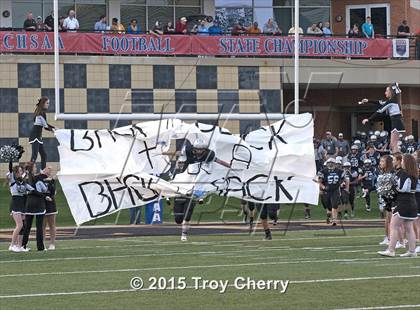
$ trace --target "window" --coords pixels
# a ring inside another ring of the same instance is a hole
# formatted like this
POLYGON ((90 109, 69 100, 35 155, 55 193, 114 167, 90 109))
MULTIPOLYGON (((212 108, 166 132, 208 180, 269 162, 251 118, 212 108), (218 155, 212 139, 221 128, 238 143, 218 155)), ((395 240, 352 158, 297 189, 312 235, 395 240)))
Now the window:
MULTIPOLYGON (((294 0, 216 0, 216 17, 220 22, 225 31, 231 30, 236 23, 240 20, 244 21, 245 26, 249 26, 253 21, 257 21, 261 29, 269 18, 273 17, 284 33, 288 31, 292 26, 294 18, 294 0)), ((300 0, 300 25, 304 30, 313 23, 330 20, 330 0, 300 0)))

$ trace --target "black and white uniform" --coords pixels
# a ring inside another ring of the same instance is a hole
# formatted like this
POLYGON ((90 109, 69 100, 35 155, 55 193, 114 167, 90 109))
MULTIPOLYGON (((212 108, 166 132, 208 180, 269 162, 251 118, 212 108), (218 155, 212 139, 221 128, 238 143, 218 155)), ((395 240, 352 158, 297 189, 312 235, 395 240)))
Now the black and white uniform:
POLYGON ((345 179, 346 177, 349 181, 349 202, 351 205, 352 210, 354 210, 355 190, 357 185, 358 173, 357 171, 351 171, 345 170, 345 179))
POLYGON ((203 153, 199 158, 193 151, 193 145, 187 140, 184 142, 186 143, 185 148, 185 154, 187 158, 187 164, 200 163, 204 162, 208 163, 212 162, 216 160, 215 152, 206 148, 203 153))
POLYGON ((417 181, 415 197, 416 197, 417 209, 417 213, 419 217, 420 215, 420 179, 417 180, 417 181))
POLYGON ((376 169, 374 167, 370 166, 371 167, 362 167, 358 173, 362 176, 367 175, 363 180, 362 178, 361 185, 362 189, 367 190, 366 196, 365 197, 366 203, 369 207, 371 202, 370 195, 375 189, 375 186, 377 175, 376 169))
POLYGON ((34 190, 34 188, 21 179, 16 179, 14 174, 12 170, 11 163, 9 166, 9 171, 6 176, 8 180, 10 192, 12 196, 12 199, 10 205, 10 214, 25 214, 26 210, 25 204, 26 202, 27 193, 34 190))
POLYGON ((47 186, 48 189, 47 194, 52 200, 53 201, 46 201, 46 211, 45 215, 49 215, 58 214, 55 198, 56 190, 55 180, 53 179, 44 179, 43 181, 47 186))
POLYGON ((280 204, 272 203, 257 203, 249 201, 248 202, 248 206, 251 211, 255 209, 257 209, 259 213, 262 220, 266 220, 269 218, 272 220, 276 220, 278 219, 277 212, 280 208, 280 204))
POLYGON ((321 198, 323 202, 324 208, 330 211, 333 209, 337 209, 339 204, 341 203, 340 196, 340 184, 344 181, 345 175, 343 171, 337 168, 331 170, 327 168, 321 171, 318 176, 325 188, 323 191, 321 198))
POLYGON ((359 168, 362 167, 363 164, 362 155, 358 153, 356 154, 351 153, 348 158, 349 163, 350 161, 351 167, 351 171, 354 172, 358 172, 359 168))
POLYGON ((42 133, 43 128, 49 131, 53 130, 54 126, 49 125, 47 122, 46 113, 42 112, 41 114, 34 117, 34 123, 32 129, 30 133, 29 142, 32 146, 31 162, 35 162, 39 153, 41 157, 41 167, 43 170, 46 166, 47 156, 43 146, 42 133))
POLYGON ((368 152, 364 155, 363 160, 366 159, 370 159, 372 167, 376 167, 375 168, 379 166, 380 157, 381 157, 380 153, 375 151, 373 154, 371 154, 368 152))
POLYGON ((418 181, 416 178, 411 177, 401 168, 397 173, 397 196, 393 213, 394 216, 398 216, 403 219, 412 220, 417 219, 417 213, 418 213, 416 200, 415 198, 415 194, 418 181))
POLYGON ((404 153, 413 154, 418 148, 417 144, 414 142, 410 143, 406 142, 408 143, 403 143, 401 147, 401 152, 404 153))
MULTIPOLYGON (((195 199, 191 196, 176 196, 174 199, 174 210, 173 208, 174 215, 174 219, 177 224, 182 224, 184 220, 188 222, 190 221, 195 207, 196 203, 195 199)), ((185 163, 183 169, 179 169, 178 167, 175 168, 172 174, 173 178, 175 178, 176 174, 181 173, 183 173, 187 168, 189 163, 185 163)))
POLYGON ((43 175, 38 175, 33 178, 33 187, 36 189, 30 193, 27 197, 26 206, 26 210, 25 223, 22 242, 22 245, 26 248, 27 244, 29 240, 29 236, 33 221, 33 218, 36 217, 36 233, 37 249, 40 251, 44 250, 43 235, 43 223, 45 215, 46 209, 46 199, 48 191, 48 186, 42 181, 47 176, 43 175))
POLYGON ((48 189, 47 185, 43 181, 44 176, 40 175, 34 176, 34 182, 33 186, 35 190, 28 194, 26 201, 26 214, 31 215, 44 215, 46 211, 46 199, 45 199, 47 195, 48 189))
POLYGON ((384 210, 390 212, 392 211, 392 208, 394 204, 396 196, 392 198, 388 197, 384 197, 382 194, 381 196, 380 188, 386 186, 387 181, 385 180, 389 180, 391 178, 395 177, 395 173, 391 172, 389 173, 380 173, 377 178, 377 182, 376 184, 378 196, 378 202, 380 207, 383 207, 384 210))
POLYGON ((402 114, 400 105, 389 98, 388 100, 384 101, 381 100, 377 101, 368 101, 369 103, 373 103, 379 106, 377 111, 369 117, 369 121, 376 119, 382 115, 386 114, 390 117, 391 125, 391 132, 405 132, 405 128, 402 119, 402 114))

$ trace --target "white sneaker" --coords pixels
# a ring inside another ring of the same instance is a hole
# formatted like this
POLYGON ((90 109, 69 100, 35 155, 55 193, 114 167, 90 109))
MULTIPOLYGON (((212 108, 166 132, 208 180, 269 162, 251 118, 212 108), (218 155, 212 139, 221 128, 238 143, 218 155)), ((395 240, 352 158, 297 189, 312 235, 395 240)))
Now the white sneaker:
POLYGON ((20 247, 20 252, 29 252, 29 249, 28 248, 20 247))
POLYGON ((388 237, 385 237, 383 241, 378 244, 380 245, 389 245, 389 241, 388 237))
POLYGON ((182 235, 181 237, 181 241, 188 241, 187 235, 182 235))
POLYGON ((403 244, 398 241, 397 241, 395 249, 405 248, 405 245, 403 244))
POLYGON ((417 246, 415 250, 416 253, 420 253, 420 246, 417 246))
POLYGON ((21 247, 19 247, 15 245, 13 245, 11 251, 14 252, 21 252, 21 247))
POLYGON ((55 250, 55 245, 54 244, 50 244, 48 248, 48 250, 55 250))
POLYGON ((384 250, 386 251, 379 251, 377 252, 379 255, 391 257, 395 257, 395 252, 393 252, 388 249, 384 250))
POLYGON ((13 246, 11 245, 9 245, 8 250, 8 251, 12 251, 13 246))
POLYGON ((417 257, 417 253, 416 252, 412 252, 408 251, 405 253, 400 255, 400 257, 417 257))

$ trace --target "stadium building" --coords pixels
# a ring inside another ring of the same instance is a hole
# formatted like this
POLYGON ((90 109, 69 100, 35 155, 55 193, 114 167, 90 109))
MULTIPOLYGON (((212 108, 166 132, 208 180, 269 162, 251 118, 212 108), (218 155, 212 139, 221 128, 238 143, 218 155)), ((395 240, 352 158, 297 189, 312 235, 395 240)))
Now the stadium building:
MULTIPOLYGON (((293 1, 233 0, 94 0, 88 1, 64 0, 59 2, 60 15, 65 17, 70 9, 74 9, 80 25, 78 32, 62 32, 60 111, 66 113, 160 113, 164 107, 165 113, 213 113, 233 111, 239 113, 293 113, 293 90, 294 70, 293 49, 287 34, 294 21, 293 1), (205 19, 208 25, 217 20, 223 33, 222 37, 196 34, 158 37, 144 34, 158 21, 164 24, 170 21, 174 24, 183 16, 187 17, 189 30, 200 20, 205 19), (230 36, 230 32, 238 21, 249 27, 256 20, 261 30, 270 17, 276 20, 284 36, 230 36), (127 28, 131 19, 137 19, 142 33, 136 37, 119 34, 94 32, 94 25, 102 14, 106 16, 108 26, 115 17, 127 28)), ((330 21, 333 36, 327 39, 304 36, 301 43, 300 82, 301 112, 312 112, 315 117, 315 135, 320 138, 327 129, 334 133, 343 132, 347 140, 358 130, 380 129, 384 124, 375 123, 374 127, 361 125, 361 120, 373 112, 373 107, 361 107, 356 104, 362 98, 383 99, 385 86, 397 80, 403 90, 402 99, 405 126, 418 140, 420 113, 420 63, 419 59, 420 0, 345 0, 341 1, 319 0, 301 0, 300 19, 303 32, 314 23, 330 21), (348 41, 346 35, 353 23, 362 24, 367 16, 371 16, 376 36, 374 40, 348 41), (406 19, 413 37, 396 39, 398 26, 406 19)), ((0 5, 0 73, 0 145, 18 143, 29 149, 28 138, 32 124, 34 106, 40 96, 49 96, 52 102, 48 115, 49 121, 59 128, 100 129, 126 125, 132 121, 76 120, 54 121, 54 69, 52 53, 52 33, 22 31, 28 10, 44 21, 52 9, 52 0, 1 0, 0 5)), ((237 134, 267 123, 250 119, 219 121, 224 126, 237 134)), ((58 162, 57 141, 49 132, 44 139, 50 162, 58 162)), ((0 174, 4 175, 7 164, 1 164, 0 174)), ((22 160, 27 161, 30 155, 27 151, 22 160)))

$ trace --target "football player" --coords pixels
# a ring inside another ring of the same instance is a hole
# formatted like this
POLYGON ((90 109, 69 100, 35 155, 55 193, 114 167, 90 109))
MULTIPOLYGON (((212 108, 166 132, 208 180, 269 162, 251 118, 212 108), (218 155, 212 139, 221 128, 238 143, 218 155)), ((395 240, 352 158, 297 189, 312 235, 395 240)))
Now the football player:
POLYGON ((361 181, 362 189, 363 193, 362 197, 365 198, 366 202, 366 210, 367 212, 371 212, 371 204, 370 195, 373 190, 374 192, 375 186, 376 174, 376 170, 372 165, 372 161, 368 158, 364 160, 363 165, 359 172, 359 181, 361 181))

